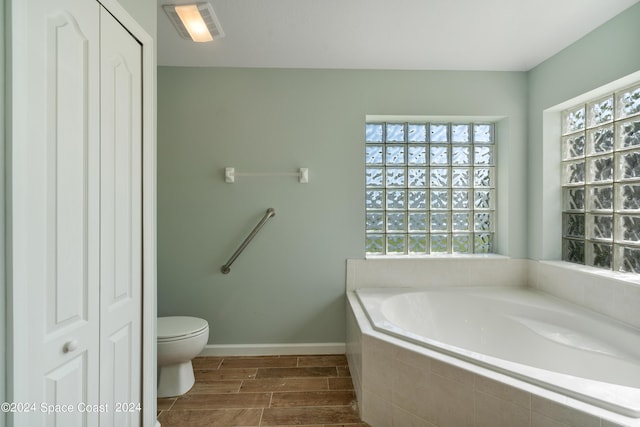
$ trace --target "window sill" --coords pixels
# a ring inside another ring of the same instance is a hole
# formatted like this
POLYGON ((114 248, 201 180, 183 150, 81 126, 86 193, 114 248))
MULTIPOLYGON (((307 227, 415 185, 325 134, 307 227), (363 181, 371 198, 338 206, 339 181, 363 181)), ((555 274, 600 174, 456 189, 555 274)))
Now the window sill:
POLYGON ((450 259, 497 259, 504 260, 511 259, 511 257, 498 254, 430 254, 428 255, 365 255, 365 260, 387 260, 391 259, 396 260, 417 260, 450 259))
POLYGON ((604 278, 616 280, 621 282, 634 284, 636 285, 640 285, 640 274, 620 272, 589 266, 562 261, 552 260, 541 260, 540 263, 543 264, 557 267, 573 271, 587 274, 604 278))

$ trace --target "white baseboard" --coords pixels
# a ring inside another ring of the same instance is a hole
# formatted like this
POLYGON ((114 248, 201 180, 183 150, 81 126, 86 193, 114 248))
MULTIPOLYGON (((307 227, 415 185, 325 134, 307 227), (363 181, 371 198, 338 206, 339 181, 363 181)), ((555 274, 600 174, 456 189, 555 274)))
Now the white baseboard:
POLYGON ((346 350, 346 343, 305 343, 303 344, 250 344, 206 345, 199 356, 256 356, 279 355, 305 355, 328 354, 345 354, 346 350))

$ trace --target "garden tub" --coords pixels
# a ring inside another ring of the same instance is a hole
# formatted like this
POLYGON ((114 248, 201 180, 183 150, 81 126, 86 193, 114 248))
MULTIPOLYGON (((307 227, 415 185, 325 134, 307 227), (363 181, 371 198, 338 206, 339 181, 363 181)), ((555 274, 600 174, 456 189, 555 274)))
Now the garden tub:
POLYGON ((640 418, 640 331, 628 325, 540 292, 526 288, 469 287, 419 288, 362 288, 356 290, 357 298, 375 330, 480 366, 628 417, 640 418))

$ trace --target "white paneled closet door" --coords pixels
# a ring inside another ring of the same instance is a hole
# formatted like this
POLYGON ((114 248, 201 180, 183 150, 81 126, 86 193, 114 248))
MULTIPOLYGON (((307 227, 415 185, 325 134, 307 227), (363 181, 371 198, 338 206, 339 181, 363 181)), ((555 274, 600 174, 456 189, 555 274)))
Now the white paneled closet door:
POLYGON ((25 361, 15 361, 14 390, 21 403, 33 404, 29 412, 10 414, 14 426, 115 427, 140 425, 141 420, 142 238, 142 153, 141 46, 96 0, 23 0, 28 2, 27 11, 30 33, 24 45, 27 50, 29 123, 21 123, 27 130, 16 157, 27 161, 13 163, 12 231, 13 235, 13 288, 25 290, 29 307, 13 307, 27 312, 24 325, 14 325, 14 334, 25 334, 28 345, 25 361))
POLYGON ((28 378, 16 378, 15 381, 28 381, 28 403, 35 403, 34 411, 14 415, 19 426, 62 426, 77 427, 97 424, 98 415, 79 410, 78 402, 99 402, 99 299, 99 178, 100 171, 99 108, 99 6, 96 2, 64 1, 30 3, 30 15, 34 33, 28 41, 31 83, 29 97, 31 120, 27 144, 30 152, 26 173, 29 185, 25 193, 25 225, 31 233, 19 238, 26 245, 29 277, 25 281, 31 303, 26 331, 31 343, 28 378))
POLYGON ((101 324, 100 328, 101 350, 100 401, 112 409, 101 414, 101 426, 138 426, 140 421, 141 359, 142 228, 141 183, 142 150, 141 103, 141 46, 109 13, 101 8, 101 175, 100 198, 101 283, 100 302, 101 324))

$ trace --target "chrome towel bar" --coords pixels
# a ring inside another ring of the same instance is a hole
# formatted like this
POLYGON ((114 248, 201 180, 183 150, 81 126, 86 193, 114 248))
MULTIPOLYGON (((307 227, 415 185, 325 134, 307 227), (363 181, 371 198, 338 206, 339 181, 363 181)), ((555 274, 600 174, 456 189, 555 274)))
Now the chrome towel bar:
POLYGON ((275 209, 271 208, 268 208, 265 215, 249 234, 227 262, 221 267, 221 271, 223 274, 227 274, 230 272, 230 268, 233 263, 251 241, 260 230, 263 226, 271 217, 275 216, 275 209))

